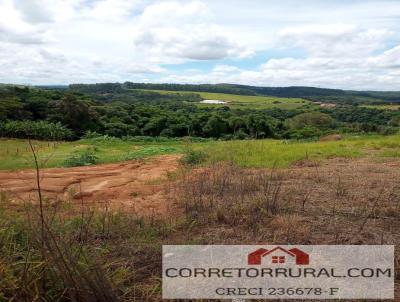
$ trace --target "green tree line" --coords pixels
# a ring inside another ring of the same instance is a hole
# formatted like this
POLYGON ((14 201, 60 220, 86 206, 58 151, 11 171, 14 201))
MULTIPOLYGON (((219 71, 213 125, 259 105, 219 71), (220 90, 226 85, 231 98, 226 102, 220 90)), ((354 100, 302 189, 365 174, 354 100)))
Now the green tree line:
POLYGON ((393 133, 400 125, 400 111, 379 110, 344 104, 328 109, 311 109, 306 107, 292 110, 286 110, 278 108, 254 110, 250 106, 245 109, 234 109, 227 106, 219 107, 200 107, 196 104, 202 99, 197 93, 189 94, 165 94, 122 87, 118 84, 96 84, 94 85, 75 85, 75 88, 65 89, 48 89, 20 86, 0 85, 0 135, 4 137, 51 139, 79 139, 88 132, 117 137, 131 136, 196 137, 229 139, 264 138, 304 138, 315 137, 334 132, 366 132, 393 133))

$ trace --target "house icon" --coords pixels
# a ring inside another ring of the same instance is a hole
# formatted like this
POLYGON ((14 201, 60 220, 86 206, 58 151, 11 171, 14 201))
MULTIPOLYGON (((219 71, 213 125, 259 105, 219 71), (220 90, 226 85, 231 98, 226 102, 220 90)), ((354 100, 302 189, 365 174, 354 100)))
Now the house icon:
POLYGON ((309 255, 297 248, 294 248, 287 250, 279 246, 269 250, 261 248, 249 254, 248 255, 248 265, 260 265, 264 257, 269 256, 271 257, 271 264, 285 264, 288 258, 293 259, 297 265, 305 265, 309 264, 309 255))

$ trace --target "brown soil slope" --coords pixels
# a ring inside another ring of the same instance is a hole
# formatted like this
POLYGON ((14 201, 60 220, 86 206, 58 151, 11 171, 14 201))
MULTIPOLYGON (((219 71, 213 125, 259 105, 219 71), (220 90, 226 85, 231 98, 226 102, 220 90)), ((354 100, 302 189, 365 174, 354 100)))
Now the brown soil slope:
MULTIPOLYGON (((70 168, 56 168, 44 169, 40 172, 42 192, 46 199, 63 200, 72 200, 88 202, 108 202, 112 204, 132 209, 142 214, 165 214, 167 209, 165 201, 165 194, 161 181, 167 179, 167 173, 175 170, 178 166, 176 155, 169 155, 152 159, 146 162, 132 161, 120 163, 70 168)), ((31 201, 37 200, 37 192, 35 174, 35 170, 22 170, 14 172, 0 172, 0 192, 5 192, 8 199, 14 202, 31 201)))

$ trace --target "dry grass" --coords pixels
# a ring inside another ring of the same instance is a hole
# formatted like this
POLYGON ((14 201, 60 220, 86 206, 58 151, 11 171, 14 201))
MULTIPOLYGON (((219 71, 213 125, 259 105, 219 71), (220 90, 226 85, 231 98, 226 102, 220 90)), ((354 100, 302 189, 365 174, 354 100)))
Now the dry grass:
POLYGON ((398 182, 400 178, 399 163, 395 162, 387 164, 369 162, 365 160, 332 159, 321 164, 303 165, 283 170, 242 169, 230 164, 226 165, 218 165, 189 174, 181 180, 175 195, 183 210, 186 220, 198 225, 204 225, 208 228, 214 228, 217 233, 223 224, 224 233, 227 228, 235 227, 234 238, 224 237, 225 239, 243 243, 249 230, 255 231, 251 238, 256 234, 258 242, 274 242, 298 244, 378 244, 382 243, 395 244, 400 241, 400 235, 394 229, 400 230, 400 205, 399 201, 400 189, 398 182), (286 228, 287 221, 296 226, 296 231, 289 230, 292 236, 286 236, 288 232, 281 231, 286 228), (279 232, 270 232, 279 228, 279 232))
POLYGON ((281 204, 280 192, 281 186, 280 176, 274 172, 262 171, 255 173, 239 168, 232 164, 219 164, 211 168, 201 170, 194 174, 185 175, 179 183, 175 197, 177 201, 184 209, 186 220, 202 224, 224 224, 232 226, 240 225, 249 229, 255 230, 269 217, 276 215, 282 211, 284 205, 281 204))

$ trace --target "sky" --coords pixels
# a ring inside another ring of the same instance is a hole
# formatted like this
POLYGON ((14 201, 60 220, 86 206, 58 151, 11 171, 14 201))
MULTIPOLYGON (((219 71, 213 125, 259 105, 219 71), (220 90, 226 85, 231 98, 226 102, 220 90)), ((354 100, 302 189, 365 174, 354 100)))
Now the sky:
POLYGON ((261 0, 205 0, 201 1, 149 0, 0 0, 0 83, 7 83, 39 85, 81 83, 120 82, 187 83, 230 83, 263 86, 307 86, 362 90, 400 90, 400 1, 388 0, 371 1, 367 0, 304 0, 300 1, 284 0, 277 1, 261 0))

